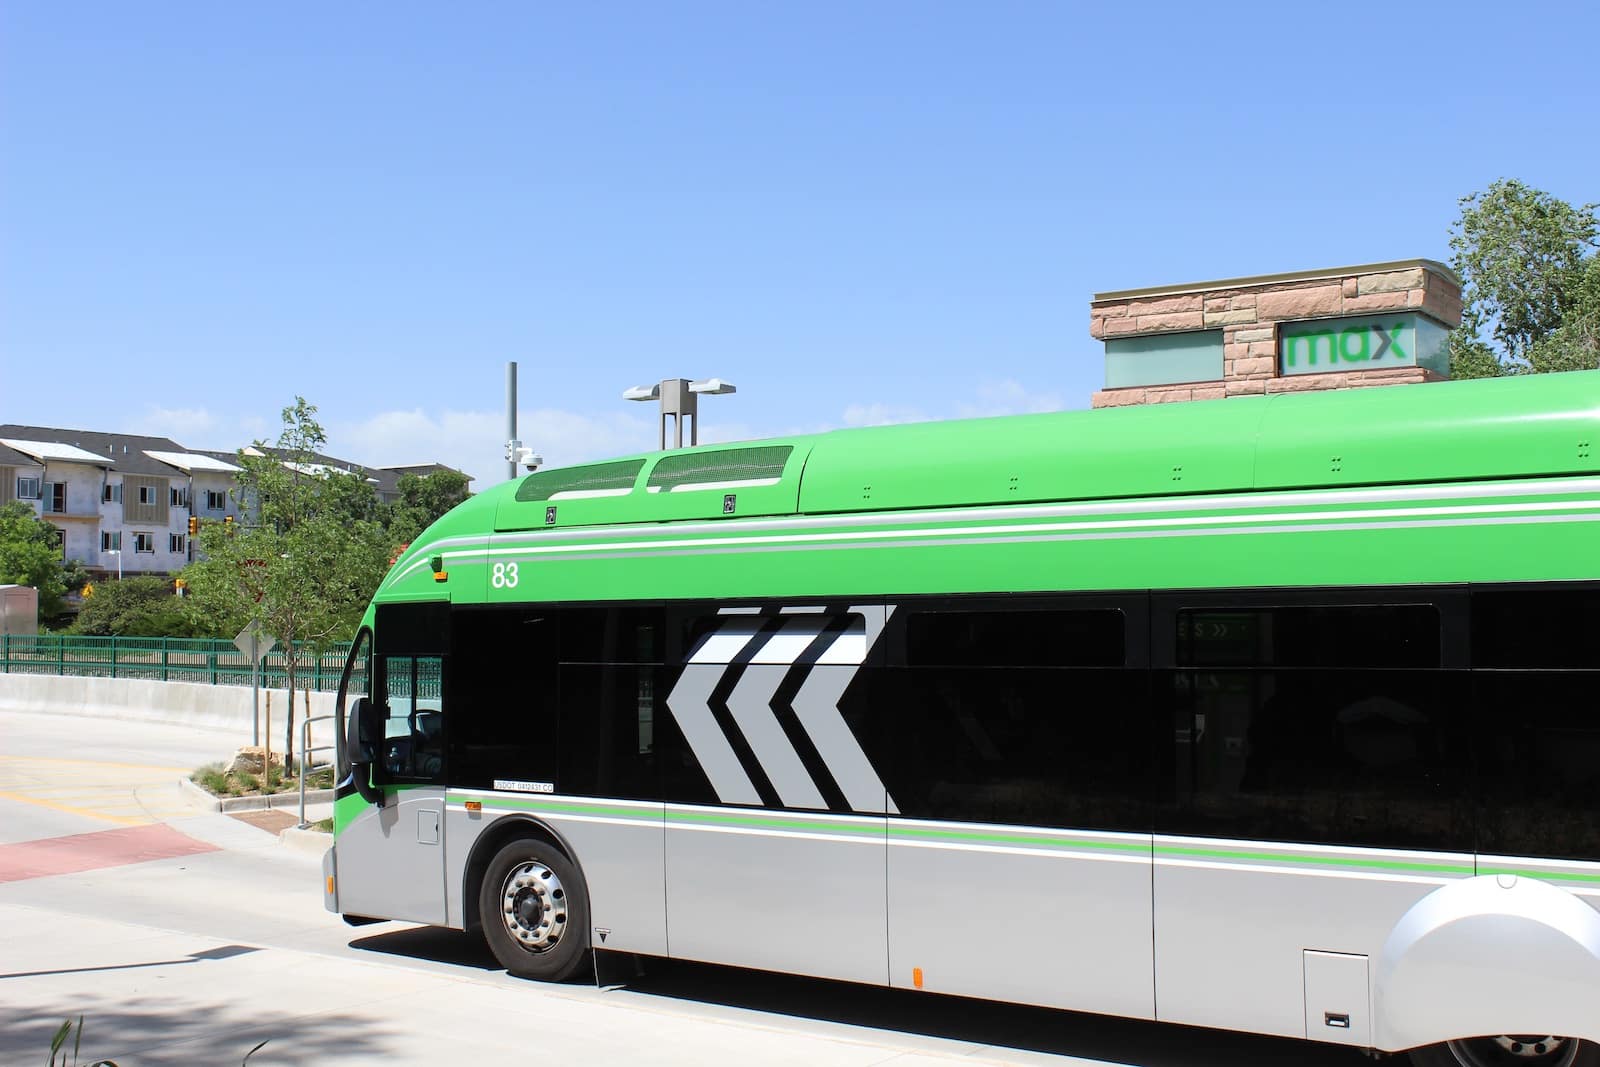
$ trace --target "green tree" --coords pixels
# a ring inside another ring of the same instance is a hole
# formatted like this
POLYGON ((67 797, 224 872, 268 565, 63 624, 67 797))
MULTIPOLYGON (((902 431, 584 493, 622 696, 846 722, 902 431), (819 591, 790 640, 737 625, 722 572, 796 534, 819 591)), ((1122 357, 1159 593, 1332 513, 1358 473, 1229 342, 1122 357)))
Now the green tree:
MULTIPOLYGON (((351 637, 387 566, 387 538, 378 522, 375 496, 363 476, 332 468, 317 459, 326 437, 315 417, 317 408, 298 396, 294 405, 282 410, 283 426, 275 448, 256 442, 257 455, 239 453, 238 496, 248 519, 231 527, 211 523, 202 528, 199 541, 203 558, 185 570, 196 612, 216 618, 253 619, 286 650, 303 641, 316 653, 331 642, 351 637)), ((294 748, 294 692, 299 671, 295 655, 285 659, 291 699, 285 729, 284 753, 291 758, 294 748)))
POLYGON ((400 499, 388 507, 385 518, 392 549, 410 543, 437 519, 470 496, 467 475, 447 469, 435 471, 423 476, 408 473, 401 475, 398 484, 400 499))
POLYGON ((1463 284, 1464 321, 1451 337, 1451 364, 1453 377, 1480 377, 1501 374, 1591 368, 1600 365, 1600 282, 1595 253, 1600 226, 1595 204, 1575 206, 1514 179, 1501 179, 1461 200, 1461 214, 1451 230, 1452 265, 1463 284))
POLYGON ((50 620, 60 615, 64 606, 63 600, 70 587, 69 573, 57 541, 57 530, 53 525, 39 517, 27 503, 12 501, 0 507, 0 584, 15 584, 35 587, 38 592, 38 612, 40 620, 50 620))

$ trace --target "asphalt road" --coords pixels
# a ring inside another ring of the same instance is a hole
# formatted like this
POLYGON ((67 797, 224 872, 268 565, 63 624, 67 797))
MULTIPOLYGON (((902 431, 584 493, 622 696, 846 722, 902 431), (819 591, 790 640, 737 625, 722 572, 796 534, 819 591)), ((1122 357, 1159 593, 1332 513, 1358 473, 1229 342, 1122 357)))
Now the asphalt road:
POLYGON ((319 859, 241 821, 188 808, 173 783, 194 766, 229 755, 239 739, 212 732, 107 720, 0 712, 0 1063, 42 1062, 62 1020, 84 1017, 83 1062, 109 1056, 121 1066, 236 1062, 265 1039, 250 1065, 517 1061, 559 1065, 788 1065, 943 1067, 957 1063, 1233 1067, 1240 1063, 1354 1067, 1369 1062, 1354 1050, 689 964, 602 955, 597 981, 546 986, 507 977, 475 936, 396 923, 350 928, 321 908, 319 859))

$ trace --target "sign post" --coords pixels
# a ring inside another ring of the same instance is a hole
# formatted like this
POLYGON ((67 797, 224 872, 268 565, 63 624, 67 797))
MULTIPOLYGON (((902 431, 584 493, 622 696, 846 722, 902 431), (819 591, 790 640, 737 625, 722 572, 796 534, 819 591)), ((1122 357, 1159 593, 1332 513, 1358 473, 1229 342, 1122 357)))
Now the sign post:
POLYGON ((275 647, 277 641, 269 635, 263 639, 259 620, 252 620, 235 638, 233 642, 240 652, 251 660, 252 668, 252 698, 253 726, 252 745, 261 745, 260 702, 260 665, 263 657, 275 647))

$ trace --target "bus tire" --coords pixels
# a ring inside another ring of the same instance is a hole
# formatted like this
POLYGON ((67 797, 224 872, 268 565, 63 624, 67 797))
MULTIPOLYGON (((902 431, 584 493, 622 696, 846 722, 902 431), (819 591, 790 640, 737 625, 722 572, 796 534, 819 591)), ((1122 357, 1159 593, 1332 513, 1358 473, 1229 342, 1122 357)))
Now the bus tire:
POLYGON ((1568 1038, 1516 1035, 1497 1037, 1481 1037, 1448 1042, 1411 1050, 1410 1057, 1415 1067, 1600 1067, 1600 1044, 1568 1038))
POLYGON ((479 913, 485 938, 496 959, 513 975, 541 981, 562 981, 573 976, 583 965, 588 955, 588 927, 587 894, 578 865, 547 841, 521 837, 504 845, 489 864, 479 890, 479 913))

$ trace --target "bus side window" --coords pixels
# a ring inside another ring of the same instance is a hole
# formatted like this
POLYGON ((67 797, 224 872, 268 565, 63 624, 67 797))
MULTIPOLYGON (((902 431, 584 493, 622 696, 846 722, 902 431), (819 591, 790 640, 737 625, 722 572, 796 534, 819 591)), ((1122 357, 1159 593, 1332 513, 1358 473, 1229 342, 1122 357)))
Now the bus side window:
POLYGON ((386 773, 392 780, 421 781, 442 781, 444 755, 443 682, 443 658, 436 656, 391 656, 382 657, 384 685, 383 703, 387 712, 382 758, 386 773))

